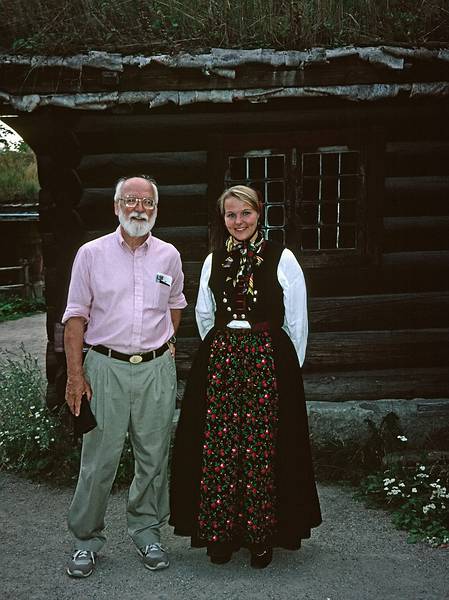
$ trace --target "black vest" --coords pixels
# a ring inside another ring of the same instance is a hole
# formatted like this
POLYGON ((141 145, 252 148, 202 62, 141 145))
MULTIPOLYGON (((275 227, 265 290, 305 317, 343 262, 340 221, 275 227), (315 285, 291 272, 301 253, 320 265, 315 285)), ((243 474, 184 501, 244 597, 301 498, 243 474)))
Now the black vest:
POLYGON ((225 248, 214 251, 212 257, 212 267, 209 285, 213 293, 216 302, 215 325, 220 328, 233 319, 249 321, 253 325, 257 323, 269 322, 271 327, 281 327, 284 321, 283 290, 277 278, 277 268, 284 247, 276 242, 267 241, 262 255, 263 262, 253 269, 254 295, 246 297, 246 307, 245 312, 237 311, 236 294, 229 294, 229 287, 225 286, 225 282, 230 270, 222 266, 227 256, 225 248))

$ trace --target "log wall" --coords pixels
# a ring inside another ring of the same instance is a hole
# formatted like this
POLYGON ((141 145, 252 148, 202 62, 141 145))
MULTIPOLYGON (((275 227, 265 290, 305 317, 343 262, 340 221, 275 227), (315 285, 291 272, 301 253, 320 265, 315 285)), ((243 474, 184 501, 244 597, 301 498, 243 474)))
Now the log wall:
POLYGON ((184 312, 178 351, 178 367, 181 378, 185 377, 198 341, 193 311, 202 261, 208 252, 210 212, 222 182, 210 184, 217 135, 231 134, 238 135, 336 129, 352 126, 363 132, 376 127, 380 132, 375 162, 370 165, 381 183, 371 192, 369 209, 379 224, 372 261, 338 267, 315 264, 304 269, 309 293, 310 336, 305 371, 306 396, 311 400, 340 400, 448 396, 449 388, 449 139, 447 106, 439 102, 397 105, 350 106, 333 102, 313 109, 310 103, 271 103, 269 107, 242 108, 226 107, 185 109, 99 114, 59 111, 16 119, 13 124, 37 153, 41 186, 40 201, 48 309, 48 379, 52 383, 61 356, 54 352, 54 327, 63 312, 70 266, 77 248, 83 242, 116 228, 112 201, 114 181, 121 175, 144 172, 153 175, 159 183, 160 205, 155 235, 175 244, 183 257, 188 307, 184 312))

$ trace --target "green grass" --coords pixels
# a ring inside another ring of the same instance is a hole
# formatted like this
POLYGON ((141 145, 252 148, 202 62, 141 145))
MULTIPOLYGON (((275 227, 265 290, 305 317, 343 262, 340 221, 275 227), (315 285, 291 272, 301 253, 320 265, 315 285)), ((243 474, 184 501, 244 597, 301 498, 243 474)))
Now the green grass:
POLYGON ((38 197, 39 184, 38 182, 36 160, 34 154, 30 149, 26 148, 21 151, 6 150, 0 151, 0 202, 5 203, 13 203, 15 202, 26 203, 36 202, 38 197))
POLYGON ((449 7, 446 0, 195 0, 101 0, 11 0, 3 6, 1 47, 5 52, 65 54, 94 49, 132 53, 141 52, 147 54, 162 51, 197 50, 212 47, 302 49, 314 46, 337 46, 349 44, 377 44, 381 43, 410 44, 447 43, 449 39, 449 7))

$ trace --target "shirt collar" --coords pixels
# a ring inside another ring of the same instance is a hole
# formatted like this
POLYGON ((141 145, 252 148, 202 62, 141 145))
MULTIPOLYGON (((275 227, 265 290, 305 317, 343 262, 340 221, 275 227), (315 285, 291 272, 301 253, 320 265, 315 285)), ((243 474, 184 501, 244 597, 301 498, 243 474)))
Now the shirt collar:
MULTIPOLYGON (((122 235, 121 230, 121 226, 119 225, 116 230, 115 232, 116 236, 118 242, 122 248, 129 248, 128 244, 127 244, 122 235)), ((149 248, 152 240, 152 236, 151 231, 148 236, 144 242, 139 247, 139 248, 143 248, 146 250, 149 248)))

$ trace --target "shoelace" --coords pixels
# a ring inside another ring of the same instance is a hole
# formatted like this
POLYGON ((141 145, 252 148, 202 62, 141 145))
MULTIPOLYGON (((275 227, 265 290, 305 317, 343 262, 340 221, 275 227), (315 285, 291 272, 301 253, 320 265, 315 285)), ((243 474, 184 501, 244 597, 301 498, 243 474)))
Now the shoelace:
POLYGON ((153 543, 151 544, 150 544, 145 547, 144 554, 148 554, 147 553, 155 550, 159 550, 163 552, 165 552, 166 551, 164 547, 159 543, 153 543))
POLYGON ((88 558, 92 559, 93 562, 95 562, 95 558, 93 553, 91 551, 83 550, 77 550, 73 556, 73 559, 77 559, 79 558, 83 559, 84 558, 88 558))

